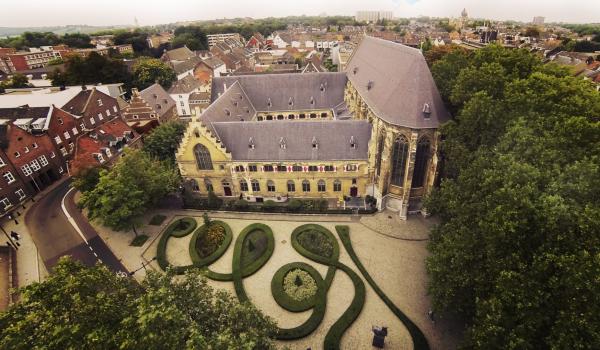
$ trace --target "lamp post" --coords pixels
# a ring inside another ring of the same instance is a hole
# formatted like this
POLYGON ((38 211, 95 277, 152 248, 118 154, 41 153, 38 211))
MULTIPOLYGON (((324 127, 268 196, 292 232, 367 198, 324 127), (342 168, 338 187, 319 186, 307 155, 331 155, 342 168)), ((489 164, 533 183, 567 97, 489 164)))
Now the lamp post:
POLYGON ((129 275, 130 276, 132 276, 137 272, 143 269, 146 271, 146 266, 150 265, 153 261, 157 260, 157 258, 155 255, 150 261, 146 262, 143 261, 141 267, 135 270, 130 272, 129 275))

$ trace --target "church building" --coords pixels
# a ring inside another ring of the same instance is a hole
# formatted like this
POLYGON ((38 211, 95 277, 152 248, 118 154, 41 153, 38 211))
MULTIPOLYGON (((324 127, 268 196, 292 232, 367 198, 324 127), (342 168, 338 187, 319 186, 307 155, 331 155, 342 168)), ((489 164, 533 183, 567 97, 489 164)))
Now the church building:
POLYGON ((313 198, 376 197, 379 210, 387 208, 397 212, 402 218, 421 210, 422 199, 434 186, 438 168, 439 126, 449 118, 424 58, 419 50, 388 41, 366 36, 355 50, 349 61, 345 72, 323 72, 299 74, 275 74, 215 77, 211 85, 211 105, 198 117, 192 118, 176 155, 180 172, 191 189, 204 196, 211 190, 219 196, 261 202, 268 199, 283 202, 294 197, 313 198))

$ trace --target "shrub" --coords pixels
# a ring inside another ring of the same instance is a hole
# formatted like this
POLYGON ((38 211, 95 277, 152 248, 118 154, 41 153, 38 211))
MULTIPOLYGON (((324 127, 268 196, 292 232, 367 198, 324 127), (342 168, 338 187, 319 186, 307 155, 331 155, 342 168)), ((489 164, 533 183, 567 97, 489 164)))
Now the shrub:
POLYGON ((143 245, 148 239, 149 237, 146 235, 142 234, 135 237, 130 244, 130 246, 139 247, 143 245))
POLYGON ((328 201, 326 199, 322 199, 318 201, 317 205, 319 210, 324 211, 326 211, 328 208, 328 201))
POLYGON ((283 287, 285 292, 293 299, 297 301, 300 301, 308 299, 312 297, 316 294, 317 290, 317 285, 315 281, 309 273, 301 269, 296 268, 288 272, 285 277, 283 283, 283 287))
POLYGON ((216 209, 221 207, 223 203, 223 200, 216 196, 213 191, 209 191, 208 194, 207 204, 208 208, 215 209, 216 209))
POLYGON ((301 232, 297 237, 298 241, 302 247, 311 252, 320 256, 328 258, 332 256, 333 250, 333 244, 330 240, 328 236, 321 232, 316 230, 309 229, 301 232))
POLYGON ((167 216, 158 214, 156 215, 155 215, 150 219, 149 224, 150 225, 158 226, 162 224, 166 218, 166 217, 167 216))
POLYGON ((269 200, 265 201, 262 207, 263 210, 266 211, 271 211, 275 209, 277 205, 276 204, 273 200, 269 200))
POLYGON ((204 231, 198 238, 195 245, 196 249, 200 258, 205 258, 210 255, 214 253, 217 249, 223 242, 225 238, 225 231, 224 227, 218 224, 210 224, 202 227, 204 231))
POLYGON ((292 199, 288 202, 287 206, 288 210, 293 211, 293 212, 298 211, 303 207, 303 204, 300 200, 296 199, 292 199))
POLYGON ((249 207, 249 203, 246 200, 242 199, 237 199, 239 200, 235 201, 234 206, 235 209, 240 210, 246 209, 249 207))

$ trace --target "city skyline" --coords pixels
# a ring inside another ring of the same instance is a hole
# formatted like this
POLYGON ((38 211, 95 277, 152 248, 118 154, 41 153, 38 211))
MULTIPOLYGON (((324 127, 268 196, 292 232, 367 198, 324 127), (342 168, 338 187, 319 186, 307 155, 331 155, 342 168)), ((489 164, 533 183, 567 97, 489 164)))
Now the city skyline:
POLYGON ((356 0, 336 0, 325 2, 314 0, 308 0, 301 3, 291 3, 274 6, 269 2, 262 0, 251 2, 242 2, 230 0, 189 2, 182 0, 172 0, 168 6, 155 7, 147 3, 143 6, 136 2, 122 2, 114 0, 103 1, 101 6, 93 6, 94 10, 89 12, 89 4, 71 0, 58 0, 52 3, 36 1, 35 10, 30 7, 23 7, 21 3, 11 0, 4 4, 0 20, 3 27, 17 27, 75 25, 107 26, 112 25, 133 25, 136 18, 141 26, 190 21, 244 17, 260 18, 302 15, 313 16, 320 14, 354 16, 357 11, 370 10, 393 11, 395 17, 401 18, 422 16, 439 17, 458 17, 463 8, 467 9, 470 17, 497 20, 513 20, 525 22, 532 22, 534 16, 544 16, 547 22, 560 22, 581 23, 598 21, 591 11, 581 11, 588 3, 582 0, 547 2, 535 0, 524 3, 516 0, 509 0, 497 3, 485 3, 475 0, 454 1, 449 3, 439 0, 375 0, 367 2, 356 0), (55 13, 58 6, 63 10, 59 13, 55 13))

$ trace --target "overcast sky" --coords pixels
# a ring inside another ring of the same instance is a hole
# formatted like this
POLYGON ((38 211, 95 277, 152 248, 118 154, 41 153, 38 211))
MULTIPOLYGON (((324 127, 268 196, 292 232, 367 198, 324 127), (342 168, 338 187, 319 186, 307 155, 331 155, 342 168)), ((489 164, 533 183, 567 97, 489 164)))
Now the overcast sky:
POLYGON ((581 0, 394 0, 190 0, 31 0, 27 2, 11 0, 0 0, 0 27, 49 26, 71 24, 102 25, 133 24, 136 16, 140 25, 148 25, 190 20, 241 17, 250 17, 259 18, 271 16, 306 15, 317 15, 324 13, 331 15, 354 15, 357 10, 392 10, 396 17, 432 16, 441 17, 458 16, 465 7, 470 17, 527 21, 531 21, 534 16, 545 16, 547 22, 600 22, 600 5, 595 1, 581 0))

